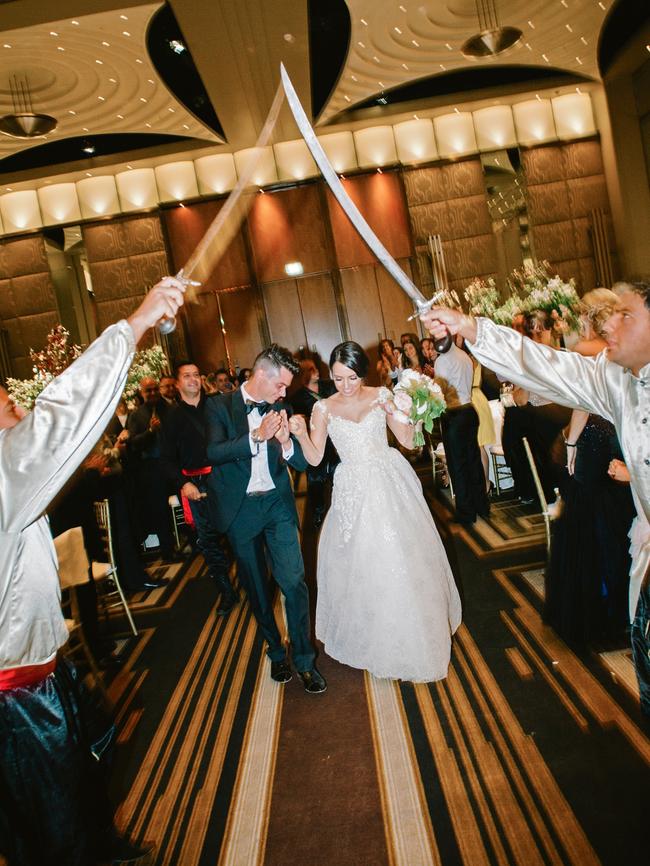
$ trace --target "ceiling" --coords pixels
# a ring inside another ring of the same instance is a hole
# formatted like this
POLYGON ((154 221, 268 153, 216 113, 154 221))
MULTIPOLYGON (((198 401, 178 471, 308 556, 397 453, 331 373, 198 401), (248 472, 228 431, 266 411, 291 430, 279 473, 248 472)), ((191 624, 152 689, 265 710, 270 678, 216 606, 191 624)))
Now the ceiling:
MULTIPOLYGON (((222 128, 226 141, 198 120, 167 87, 147 52, 147 27, 161 4, 108 0, 56 0, 11 0, 0 3, 2 28, 0 35, 0 114, 12 112, 9 81, 12 74, 28 78, 34 110, 54 115, 59 124, 46 141, 116 133, 163 134, 183 137, 176 150, 222 145, 230 151, 253 145, 269 109, 277 84, 280 61, 285 63, 307 111, 311 105, 310 35, 308 10, 336 0, 170 0, 171 7, 222 128)), ((317 118, 318 126, 360 119, 353 106, 429 76, 445 77, 459 70, 498 65, 526 66, 548 72, 550 68, 598 81, 598 41, 607 12, 616 0, 496 0, 501 23, 522 29, 522 41, 497 59, 469 60, 462 55, 460 45, 479 28, 474 0, 346 0, 349 13, 349 44, 337 79, 317 118)), ((0 135, 0 158, 43 144, 43 140, 22 140, 0 135)), ((296 139, 297 131, 285 109, 279 121, 274 140, 296 139)), ((370 121, 406 108, 390 105, 367 113, 370 121)), ((438 103, 456 100, 442 95, 438 103)), ((155 136, 149 152, 156 154, 155 136)))

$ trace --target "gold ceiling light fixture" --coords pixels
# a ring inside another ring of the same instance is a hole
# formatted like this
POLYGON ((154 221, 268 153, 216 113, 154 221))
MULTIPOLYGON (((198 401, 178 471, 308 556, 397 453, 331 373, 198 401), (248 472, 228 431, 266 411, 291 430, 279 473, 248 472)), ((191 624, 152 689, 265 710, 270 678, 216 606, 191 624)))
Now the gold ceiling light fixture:
POLYGON ((0 131, 12 137, 28 139, 45 136, 56 128, 58 121, 53 117, 47 114, 34 112, 31 93, 27 76, 11 75, 9 83, 13 106, 13 112, 0 117, 0 131))
POLYGON ((487 57, 499 55, 517 43, 522 36, 522 31, 516 27, 500 26, 496 5, 496 0, 475 0, 479 25, 479 32, 465 41, 460 49, 465 57, 487 57))

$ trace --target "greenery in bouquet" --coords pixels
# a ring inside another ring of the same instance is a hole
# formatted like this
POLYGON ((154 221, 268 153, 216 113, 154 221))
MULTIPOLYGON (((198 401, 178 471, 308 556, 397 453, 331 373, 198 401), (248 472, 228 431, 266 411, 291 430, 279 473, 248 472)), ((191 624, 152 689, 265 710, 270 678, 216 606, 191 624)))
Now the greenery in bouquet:
POLYGON ((539 309, 548 312, 558 324, 566 330, 575 330, 578 325, 578 314, 579 298, 575 288, 575 281, 572 279, 567 282, 557 275, 551 275, 549 262, 534 265, 527 265, 521 270, 514 270, 507 283, 511 291, 511 297, 518 299, 518 311, 524 313, 539 309))
POLYGON ((430 434, 433 429, 433 422, 443 414, 446 409, 446 403, 441 388, 430 377, 408 369, 402 372, 398 382, 394 389, 392 398, 396 409, 395 416, 399 419, 415 426, 413 448, 424 446, 424 437, 422 431, 422 427, 430 434))

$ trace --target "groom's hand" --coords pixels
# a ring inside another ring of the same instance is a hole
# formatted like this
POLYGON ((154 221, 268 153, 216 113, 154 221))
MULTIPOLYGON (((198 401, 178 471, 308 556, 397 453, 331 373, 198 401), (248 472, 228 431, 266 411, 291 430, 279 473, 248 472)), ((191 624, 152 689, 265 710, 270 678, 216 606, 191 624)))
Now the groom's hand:
POLYGON ((290 434, 289 423, 286 410, 281 410, 279 413, 280 424, 275 434, 275 438, 284 446, 290 439, 290 434))
POLYGON ((259 437, 263 440, 269 440, 275 436, 281 425, 281 419, 279 414, 276 410, 271 410, 264 415, 258 430, 259 437))

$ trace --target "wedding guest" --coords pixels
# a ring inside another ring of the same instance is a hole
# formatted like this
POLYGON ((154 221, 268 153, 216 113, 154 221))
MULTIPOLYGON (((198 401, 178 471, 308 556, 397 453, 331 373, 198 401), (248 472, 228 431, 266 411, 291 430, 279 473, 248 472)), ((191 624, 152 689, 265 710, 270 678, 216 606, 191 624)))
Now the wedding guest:
POLYGON ((216 392, 221 394, 228 393, 234 390, 234 385, 228 371, 224 368, 220 368, 213 373, 214 379, 214 384, 216 388, 216 392))
POLYGON ((161 398, 169 405, 171 406, 175 404, 177 400, 177 395, 176 382, 174 377, 164 373, 160 378, 159 383, 159 390, 161 398))
POLYGON ((109 327, 75 362, 48 384, 37 399, 33 411, 26 415, 17 408, 4 389, 0 389, 0 784, 0 858, 21 866, 56 866, 102 862, 140 864, 151 854, 135 848, 115 835, 100 762, 92 753, 93 746, 101 756, 98 744, 88 743, 86 708, 82 700, 77 676, 72 666, 56 654, 69 638, 61 610, 55 549, 44 513, 50 502, 89 453, 113 413, 125 385, 137 342, 162 316, 174 316, 182 303, 184 285, 178 280, 168 276, 155 285, 129 319, 109 327))
MULTIPOLYGON (((322 380, 319 375, 319 370, 313 360, 301 360, 299 364, 299 373, 295 376, 286 398, 295 414, 303 415, 309 423, 315 403, 333 394, 334 386, 331 380, 322 380)), ((320 527, 327 511, 327 503, 334 472, 339 462, 335 447, 331 444, 325 450, 322 461, 316 466, 308 465, 306 472, 307 482, 307 495, 312 511, 312 520, 315 529, 320 527)))
POLYGON ((419 341, 417 344, 410 340, 406 340, 402 346, 403 360, 402 365, 404 369, 411 369, 421 374, 425 363, 425 360, 420 348, 419 341))
POLYGON ((435 361, 438 355, 435 349, 434 342, 429 338, 423 338, 420 345, 424 361, 422 372, 431 378, 435 378, 435 361))
POLYGON ((419 350, 420 341, 418 335, 414 333, 410 332, 406 332, 401 334, 400 339, 400 344, 403 349, 405 342, 412 342, 419 350))
POLYGON ((479 418, 471 400, 474 370, 471 358, 453 342, 447 351, 439 353, 435 367, 437 380, 443 389, 448 408, 441 418, 441 428, 447 466, 454 492, 456 517, 457 522, 464 525, 474 524, 478 516, 487 517, 490 509, 478 441, 479 418))
POLYGON ((380 341, 378 348, 377 376, 380 384, 386 387, 393 388, 398 379, 399 371, 395 357, 395 347, 392 340, 385 338, 380 341))
POLYGON ((238 374, 239 385, 248 381, 252 373, 251 368, 241 368, 238 374))
MULTIPOLYGON (((650 438, 647 433, 647 423, 650 416, 650 283, 646 282, 621 283, 614 287, 619 297, 616 310, 603 327, 608 349, 594 358, 568 352, 558 352, 522 337, 510 329, 498 326, 484 318, 476 319, 451 309, 438 307, 422 314, 421 319, 437 340, 448 332, 463 334, 476 358, 505 378, 567 406, 577 406, 613 421, 631 479, 632 487, 646 515, 650 520, 650 438)), ((632 645, 643 713, 650 715, 650 572, 646 571, 632 628, 632 645)))
POLYGON ((477 439, 485 478, 486 490, 490 492, 491 484, 489 477, 489 463, 490 459, 489 446, 496 443, 496 434, 492 412, 488 401, 482 389, 482 366, 473 359, 473 375, 471 395, 471 401, 477 413, 479 420, 477 439))
POLYGON ((170 484, 177 492, 190 519, 196 529, 198 546, 205 560, 211 577, 221 598, 216 610, 217 615, 227 615, 238 600, 238 595, 232 587, 229 578, 229 560, 223 548, 223 534, 217 530, 215 513, 216 508, 207 479, 212 470, 206 451, 205 395, 202 390, 199 367, 190 361, 180 361, 175 368, 175 382, 180 400, 170 411, 165 421, 161 444, 161 460, 170 484))

